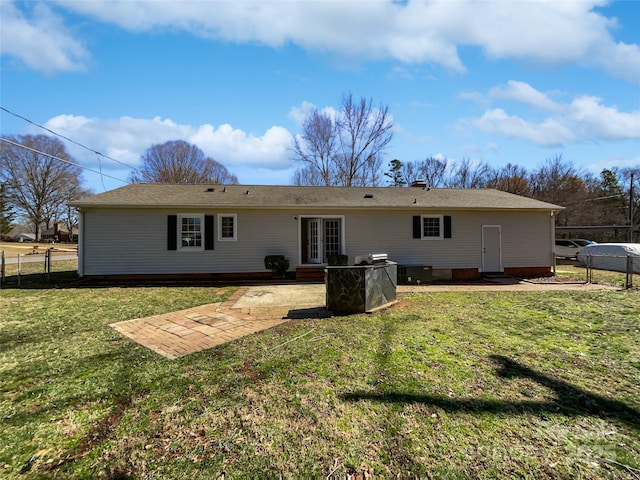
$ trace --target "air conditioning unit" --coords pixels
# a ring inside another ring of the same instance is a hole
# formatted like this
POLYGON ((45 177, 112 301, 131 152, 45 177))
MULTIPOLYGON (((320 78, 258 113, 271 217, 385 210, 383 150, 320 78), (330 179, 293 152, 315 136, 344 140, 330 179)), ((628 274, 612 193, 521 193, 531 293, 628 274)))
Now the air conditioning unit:
POLYGON ((398 284, 420 284, 431 283, 433 280, 433 268, 430 266, 404 266, 398 265, 398 284))

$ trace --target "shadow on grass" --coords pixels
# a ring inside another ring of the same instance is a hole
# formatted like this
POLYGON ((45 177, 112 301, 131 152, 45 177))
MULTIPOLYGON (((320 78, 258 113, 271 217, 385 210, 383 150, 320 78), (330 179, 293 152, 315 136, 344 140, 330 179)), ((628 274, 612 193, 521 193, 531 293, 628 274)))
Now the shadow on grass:
POLYGON ((63 271, 59 272, 43 273, 23 274, 18 279, 18 275, 10 275, 5 277, 0 286, 3 290, 16 289, 45 289, 68 288, 76 288, 80 286, 80 280, 76 271, 63 271))
POLYGON ((287 314, 286 318, 291 319, 319 319, 328 318, 332 317, 333 313, 324 307, 311 307, 309 308, 302 308, 289 310, 287 314))
MULTIPOLYGON (((5 371, 6 377, 14 380, 8 390, 15 389, 12 396, 12 402, 16 405, 33 403, 28 410, 17 409, 2 420, 8 425, 20 425, 49 418, 62 412, 95 402, 104 402, 115 405, 130 402, 132 396, 138 395, 141 390, 135 380, 136 370, 129 365, 131 348, 125 344, 106 353, 100 353, 81 358, 75 358, 62 368, 51 371, 50 363, 46 361, 34 362, 5 371), (82 378, 90 376, 103 379, 103 383, 97 382, 91 384, 91 388, 84 388, 82 378)), ((0 389, 0 393, 6 393, 6 384, 0 389)))
POLYGON ((632 428, 640 431, 640 412, 619 401, 609 399, 576 386, 562 380, 556 379, 529 368, 509 358, 492 354, 491 359, 498 363, 497 375, 505 379, 516 378, 527 378, 554 391, 556 398, 552 401, 507 401, 472 398, 460 398, 456 399, 435 395, 421 395, 405 392, 372 393, 366 392, 354 392, 341 395, 344 401, 356 401, 365 400, 397 404, 410 403, 420 403, 435 406, 449 412, 485 412, 517 415, 523 412, 532 412, 536 414, 561 414, 567 416, 583 416, 587 415, 617 419, 632 428))
MULTIPOLYGON (((12 387, 20 390, 13 391, 11 413, 3 418, 4 425, 14 430, 16 437, 24 430, 39 430, 41 426, 55 423, 68 415, 86 408, 93 408, 94 413, 100 409, 102 414, 99 419, 90 423, 82 436, 59 450, 59 455, 54 463, 42 463, 36 454, 26 458, 17 471, 22 475, 34 470, 36 478, 47 478, 59 469, 82 458, 103 443, 116 437, 122 419, 135 401, 140 401, 150 393, 149 385, 141 383, 137 369, 130 365, 130 345, 124 345, 112 351, 75 359, 64 368, 54 372, 44 372, 45 362, 31 366, 31 370, 17 373, 22 376, 29 375, 36 380, 26 383, 21 383, 12 387), (83 378, 91 377, 102 378, 102 382, 83 383, 83 378)), ((133 468, 128 468, 121 473, 107 478, 126 478, 133 473, 133 468)), ((126 461, 117 465, 128 465, 126 461)))
POLYGON ((237 278, 231 279, 201 278, 196 274, 193 278, 185 277, 174 278, 158 276, 153 278, 149 277, 143 278, 80 278, 76 270, 65 270, 48 274, 44 273, 22 274, 19 283, 17 275, 10 275, 5 277, 0 286, 1 290, 32 289, 73 289, 90 288, 94 289, 119 287, 120 288, 169 287, 230 287, 247 286, 297 284, 295 281, 278 279, 245 279, 237 278))

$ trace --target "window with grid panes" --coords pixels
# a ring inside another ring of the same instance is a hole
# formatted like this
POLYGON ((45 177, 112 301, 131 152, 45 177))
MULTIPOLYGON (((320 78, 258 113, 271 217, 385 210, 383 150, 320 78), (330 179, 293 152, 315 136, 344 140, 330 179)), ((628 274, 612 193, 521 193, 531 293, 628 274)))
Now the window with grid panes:
POLYGON ((423 226, 423 238, 442 238, 442 233, 441 224, 442 216, 422 216, 423 226))
POLYGON ((203 235, 202 230, 202 216, 194 215, 195 216, 183 215, 180 218, 180 245, 181 249, 185 249, 194 248, 201 249, 203 245, 202 242, 203 235))

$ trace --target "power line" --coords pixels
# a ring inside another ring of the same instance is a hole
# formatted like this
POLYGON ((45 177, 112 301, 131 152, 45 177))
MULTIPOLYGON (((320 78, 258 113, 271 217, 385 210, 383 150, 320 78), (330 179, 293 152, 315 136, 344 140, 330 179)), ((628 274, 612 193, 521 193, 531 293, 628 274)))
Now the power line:
POLYGON ((7 113, 23 120, 52 134, 61 138, 65 140, 100 156, 134 170, 138 169, 121 161, 113 158, 102 153, 96 150, 86 146, 76 141, 54 131, 27 118, 21 115, 11 111, 1 105, 0 108, 1 110, 7 113))
POLYGON ((12 141, 3 137, 0 137, 0 140, 11 145, 25 149, 51 158, 89 171, 124 183, 129 185, 129 182, 121 179, 89 168, 79 164, 38 150, 12 141))

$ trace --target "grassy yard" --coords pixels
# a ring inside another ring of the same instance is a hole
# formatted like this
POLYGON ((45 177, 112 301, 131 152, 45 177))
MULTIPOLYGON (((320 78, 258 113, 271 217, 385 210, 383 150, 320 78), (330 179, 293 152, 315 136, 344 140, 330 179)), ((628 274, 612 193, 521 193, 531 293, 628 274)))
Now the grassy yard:
POLYGON ((640 298, 637 291, 458 293, 405 295, 397 306, 374 314, 318 320, 297 320, 223 346, 171 361, 127 340, 108 327, 110 323, 221 300, 233 290, 195 287, 2 289, 0 297, 0 478, 183 478, 196 479, 260 477, 289 478, 359 475, 447 478, 532 478, 637 479, 640 475, 640 298))

